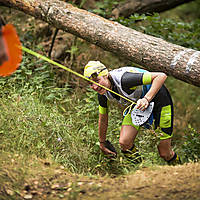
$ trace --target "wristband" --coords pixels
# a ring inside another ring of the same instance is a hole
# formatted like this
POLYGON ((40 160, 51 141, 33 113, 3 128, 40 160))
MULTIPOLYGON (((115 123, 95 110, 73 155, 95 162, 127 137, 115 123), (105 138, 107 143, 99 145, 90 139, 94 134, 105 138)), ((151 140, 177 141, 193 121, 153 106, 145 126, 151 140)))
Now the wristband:
POLYGON ((143 99, 144 97, 147 101, 149 104, 149 102, 148 98, 144 96, 143 99))

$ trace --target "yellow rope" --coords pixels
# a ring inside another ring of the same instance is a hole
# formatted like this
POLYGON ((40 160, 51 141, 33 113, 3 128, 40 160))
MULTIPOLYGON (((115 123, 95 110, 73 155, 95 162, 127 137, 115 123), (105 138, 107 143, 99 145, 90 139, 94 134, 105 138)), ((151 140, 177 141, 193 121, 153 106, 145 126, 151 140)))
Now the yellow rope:
POLYGON ((125 116, 129 114, 131 112, 132 108, 133 105, 137 103, 134 102, 132 103, 124 109, 123 114, 123 116, 125 116), (126 114, 127 109, 128 111, 126 114))
POLYGON ((130 105, 125 109, 123 113, 125 113, 125 111, 129 108, 128 114, 129 113, 130 113, 131 108, 133 104, 137 104, 135 102, 117 93, 102 85, 101 85, 98 83, 92 80, 91 80, 84 76, 74 71, 69 68, 65 67, 65 66, 58 63, 42 55, 27 48, 22 46, 22 50, 32 55, 42 59, 46 61, 63 69, 76 75, 77 76, 97 85, 100 87, 104 88, 105 89, 110 92, 114 93, 114 94, 119 96, 124 99, 132 103, 130 104, 132 105, 130 105))

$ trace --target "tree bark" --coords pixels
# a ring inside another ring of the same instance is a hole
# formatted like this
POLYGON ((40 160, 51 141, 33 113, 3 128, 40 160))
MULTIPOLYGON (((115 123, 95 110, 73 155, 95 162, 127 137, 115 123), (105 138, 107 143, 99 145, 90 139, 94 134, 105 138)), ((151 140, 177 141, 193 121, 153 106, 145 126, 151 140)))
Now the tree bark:
POLYGON ((94 14, 75 7, 70 4, 57 0, 0 0, 1 3, 6 6, 15 8, 44 21, 56 27, 86 40, 108 51, 110 51, 118 55, 130 60, 139 65, 142 66, 150 71, 162 71, 176 78, 196 86, 200 86, 200 51, 196 51, 192 49, 186 48, 167 42, 162 39, 144 34, 124 26, 116 22, 110 21, 94 14))
POLYGON ((194 0, 127 0, 127 1, 120 4, 112 11, 112 15, 116 18, 117 18, 120 16, 128 17, 132 14, 135 13, 144 14, 142 13, 147 13, 162 12, 168 10, 185 3, 193 1, 194 0))

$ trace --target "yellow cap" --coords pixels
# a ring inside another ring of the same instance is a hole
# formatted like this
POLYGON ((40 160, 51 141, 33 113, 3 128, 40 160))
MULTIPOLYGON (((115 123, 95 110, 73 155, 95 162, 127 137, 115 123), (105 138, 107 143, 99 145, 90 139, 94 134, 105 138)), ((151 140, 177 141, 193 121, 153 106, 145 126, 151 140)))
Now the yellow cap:
POLYGON ((94 77, 91 76, 95 75, 96 77, 103 76, 107 75, 108 73, 108 71, 104 64, 103 64, 99 61, 89 61, 87 65, 85 66, 84 71, 84 76, 90 79, 94 77))

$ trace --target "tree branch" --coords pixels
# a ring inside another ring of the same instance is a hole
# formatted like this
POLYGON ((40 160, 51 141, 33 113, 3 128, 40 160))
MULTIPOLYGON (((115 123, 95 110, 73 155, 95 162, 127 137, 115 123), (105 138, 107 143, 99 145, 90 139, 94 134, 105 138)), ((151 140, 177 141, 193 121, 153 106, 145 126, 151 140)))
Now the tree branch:
POLYGON ((120 16, 128 17, 133 14, 136 13, 140 14, 147 13, 161 12, 175 8, 175 7, 188 2, 195 1, 193 0, 127 0, 127 1, 120 4, 112 11, 112 15, 116 18, 117 18, 120 16))
POLYGON ((73 34, 90 42, 102 48, 132 61, 137 64, 138 64, 151 71, 162 71, 177 78, 193 85, 200 86, 200 51, 195 51, 195 50, 172 44, 163 40, 163 39, 153 37, 139 32, 124 26, 116 22, 110 21, 101 17, 81 9, 76 8, 70 4, 57 0, 4 0, 0 0, 3 5, 15 8, 44 21, 52 25, 57 28, 73 34))

